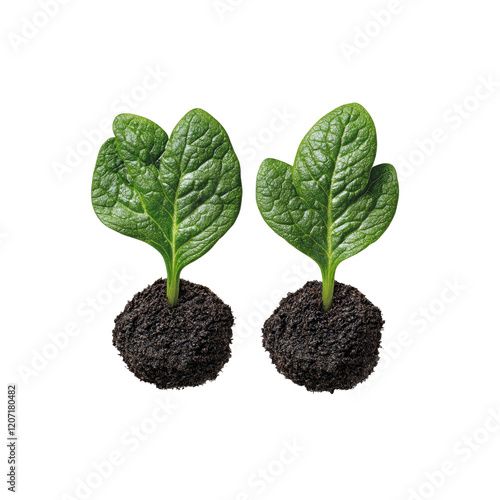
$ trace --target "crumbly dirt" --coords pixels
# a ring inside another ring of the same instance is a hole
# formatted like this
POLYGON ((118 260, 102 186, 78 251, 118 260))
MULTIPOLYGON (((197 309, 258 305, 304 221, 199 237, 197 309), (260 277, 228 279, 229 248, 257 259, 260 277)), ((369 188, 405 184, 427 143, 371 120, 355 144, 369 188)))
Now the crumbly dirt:
POLYGON ((337 389, 350 389, 366 379, 373 371, 378 361, 383 321, 380 309, 375 306, 360 292, 352 286, 336 282, 332 307, 328 312, 324 312, 322 306, 322 284, 317 281, 309 281, 302 288, 282 299, 278 307, 266 321, 263 328, 263 343, 278 371, 297 384, 305 387, 310 391, 326 391, 332 393, 337 389))
POLYGON ((115 320, 115 327, 113 331, 113 342, 131 372, 143 381, 155 384, 159 389, 181 388, 201 385, 216 378, 231 356, 230 344, 232 339, 232 327, 234 320, 230 307, 208 288, 185 280, 180 280, 179 302, 176 307, 169 307, 166 298, 166 280, 160 279, 137 294, 129 301, 124 310, 115 320))

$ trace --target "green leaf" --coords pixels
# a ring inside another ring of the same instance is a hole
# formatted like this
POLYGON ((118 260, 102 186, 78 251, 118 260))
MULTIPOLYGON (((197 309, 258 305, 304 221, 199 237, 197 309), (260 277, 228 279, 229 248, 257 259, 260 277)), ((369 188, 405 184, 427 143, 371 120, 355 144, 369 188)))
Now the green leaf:
POLYGON ((306 135, 300 145, 293 166, 274 159, 265 159, 258 172, 256 196, 259 209, 265 221, 273 230, 296 248, 316 261, 321 268, 323 279, 323 299, 325 310, 329 309, 332 301, 335 271, 339 263, 356 254, 378 239, 392 222, 397 206, 399 191, 396 171, 390 164, 383 164, 373 167, 377 145, 375 126, 368 112, 358 104, 349 104, 340 107, 321 118, 306 135))
POLYGON ((223 236, 236 220, 240 209, 242 192, 239 163, 225 130, 212 116, 200 109, 194 109, 185 115, 173 130, 170 140, 165 132, 150 120, 131 114, 118 115, 112 124, 115 137, 106 141, 99 152, 92 182, 92 203, 98 218, 107 226, 121 233, 148 243, 161 253, 165 261, 168 279, 168 300, 171 305, 177 304, 180 273, 183 268, 203 255, 223 236))

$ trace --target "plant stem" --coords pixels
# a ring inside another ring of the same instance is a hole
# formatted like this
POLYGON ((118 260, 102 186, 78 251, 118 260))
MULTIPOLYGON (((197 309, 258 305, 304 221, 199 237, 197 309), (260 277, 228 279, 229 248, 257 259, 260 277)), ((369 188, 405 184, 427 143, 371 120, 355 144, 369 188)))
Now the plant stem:
POLYGON ((180 275, 180 271, 176 271, 174 272, 168 273, 167 282, 167 300, 168 304, 172 307, 176 306, 178 302, 179 293, 180 275))
POLYGON ((322 297, 324 312, 328 311, 331 307, 333 298, 335 281, 335 275, 336 267, 335 267, 322 271, 323 284, 322 289, 322 297))

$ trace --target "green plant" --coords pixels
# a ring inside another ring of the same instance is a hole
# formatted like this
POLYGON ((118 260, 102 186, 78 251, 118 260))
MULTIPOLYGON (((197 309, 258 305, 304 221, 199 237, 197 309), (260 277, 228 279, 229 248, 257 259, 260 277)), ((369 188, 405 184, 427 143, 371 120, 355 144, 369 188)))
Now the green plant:
POLYGON ((296 248, 316 261, 321 269, 323 282, 323 304, 325 311, 331 307, 334 289, 335 270, 340 262, 356 254, 378 239, 391 223, 397 207, 399 191, 396 171, 392 165, 384 164, 373 167, 377 145, 375 126, 368 112, 358 104, 349 104, 340 107, 324 116, 314 125, 301 142, 293 166, 274 159, 265 159, 258 172, 256 193, 259 210, 267 224, 279 235, 296 248))
POLYGON ((170 138, 158 125, 147 119, 131 114, 121 114, 116 117, 113 124, 114 137, 105 142, 99 152, 92 182, 92 202, 95 213, 102 222, 113 230, 148 243, 160 252, 164 259, 167 271, 167 296, 169 305, 174 306, 178 303, 180 274, 183 268, 203 255, 222 237, 235 221, 240 209, 242 192, 239 163, 226 132, 216 119, 202 109, 194 109, 186 114, 175 127, 170 138))

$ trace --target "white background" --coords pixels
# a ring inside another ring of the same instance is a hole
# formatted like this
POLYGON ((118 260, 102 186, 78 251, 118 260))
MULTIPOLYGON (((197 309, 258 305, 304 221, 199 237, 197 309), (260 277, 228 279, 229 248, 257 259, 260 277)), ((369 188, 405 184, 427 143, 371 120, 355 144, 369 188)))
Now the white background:
MULTIPOLYGON (((223 500, 264 499, 498 499, 500 451, 500 420, 498 301, 498 215, 500 86, 498 8, 494 1, 327 0, 222 0, 168 1, 97 0, 53 2, 49 18, 36 0, 3 3, 1 18, 2 173, 0 187, 2 365, 4 402, 7 382, 18 383, 19 453, 18 499, 114 498, 159 498, 223 500), (244 203, 236 225, 207 255, 184 270, 182 277, 210 287, 231 306, 237 319, 232 357, 215 383, 181 391, 161 391, 136 379, 126 368, 110 340, 115 317, 135 293, 165 274, 162 258, 152 247, 109 230, 96 219, 90 203, 90 182, 99 144, 111 133, 99 131, 103 119, 111 120, 121 110, 152 118, 169 133, 180 118, 194 106, 208 110, 226 127, 242 164, 244 203), (341 265, 336 278, 357 287, 382 309, 386 321, 381 365, 366 383, 348 392, 310 393, 277 374, 261 344, 260 327, 281 296, 320 276, 318 268, 268 228, 256 209, 254 190, 258 164, 268 156, 292 163, 300 139, 320 117, 340 105, 355 101, 365 106, 376 122, 379 144, 377 161, 394 163, 401 178, 400 204, 394 222, 379 242, 341 265), (108 461, 110 456, 122 458, 105 479, 92 464, 108 461), (120 291, 107 291, 114 272, 129 275, 120 291), (176 408, 165 422, 158 398, 176 408), (79 329, 71 339, 60 333, 72 325, 79 329), (65 339, 63 348, 53 348, 55 335, 65 339), (130 434, 142 426, 140 445, 130 434), (92 298, 98 301, 99 312, 89 313, 92 298), (145 77, 153 70, 158 80, 145 77)), ((0 459, 6 465, 6 447, 0 459)))

